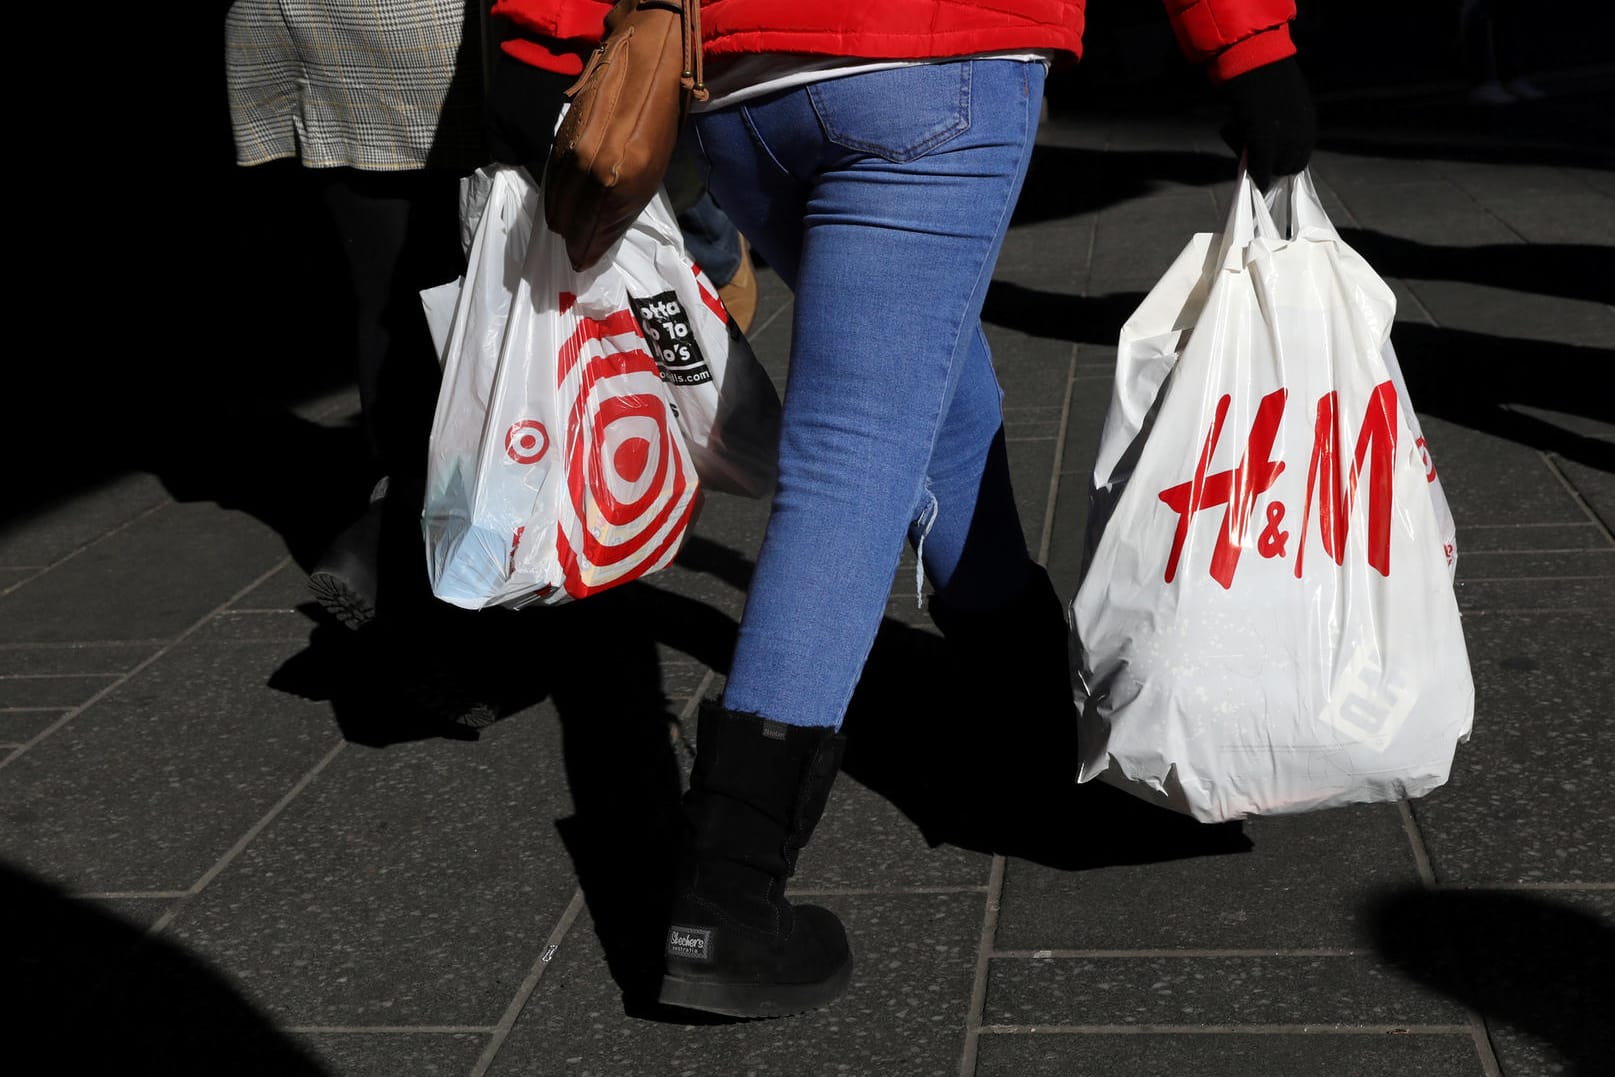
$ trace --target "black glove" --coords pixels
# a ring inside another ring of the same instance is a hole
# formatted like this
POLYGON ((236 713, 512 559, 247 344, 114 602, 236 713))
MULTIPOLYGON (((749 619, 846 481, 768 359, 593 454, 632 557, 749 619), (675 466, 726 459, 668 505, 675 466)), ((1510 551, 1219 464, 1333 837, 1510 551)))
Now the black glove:
POLYGON ((1316 121, 1311 93, 1296 59, 1292 56, 1237 75, 1224 84, 1231 111, 1230 122, 1221 130, 1224 139, 1236 153, 1245 154, 1248 174, 1264 192, 1276 176, 1296 174, 1306 168, 1316 141, 1316 121))
POLYGON ((503 164, 528 167, 535 181, 541 180, 550 149, 558 116, 566 100, 565 92, 576 80, 576 76, 558 74, 527 64, 500 51, 497 55, 485 102, 486 137, 493 161, 503 164))

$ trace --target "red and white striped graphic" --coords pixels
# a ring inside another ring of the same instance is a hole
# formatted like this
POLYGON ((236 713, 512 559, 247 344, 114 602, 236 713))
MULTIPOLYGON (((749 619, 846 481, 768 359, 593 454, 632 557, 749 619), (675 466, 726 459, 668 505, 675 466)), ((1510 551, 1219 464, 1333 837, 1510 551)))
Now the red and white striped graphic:
POLYGON ((603 319, 583 318, 559 351, 556 377, 565 429, 557 432, 567 465, 566 486, 558 527, 557 552, 568 595, 578 599, 665 567, 677 553, 690 519, 699 483, 668 405, 657 366, 646 350, 639 327, 629 310, 620 310, 603 319))

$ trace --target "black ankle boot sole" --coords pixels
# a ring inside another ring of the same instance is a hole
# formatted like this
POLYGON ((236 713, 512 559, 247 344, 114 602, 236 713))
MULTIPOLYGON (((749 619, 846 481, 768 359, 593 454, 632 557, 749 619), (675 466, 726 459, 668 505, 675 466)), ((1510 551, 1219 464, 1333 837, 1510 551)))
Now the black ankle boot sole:
POLYGON ((850 956, 827 980, 805 984, 784 984, 711 980, 674 974, 664 976, 658 998, 662 1004, 738 1018, 763 1019, 790 1016, 827 1006, 845 992, 850 982, 853 964, 850 956))
POLYGON ((342 625, 356 631, 365 627, 375 619, 376 613, 374 604, 338 572, 316 570, 308 577, 308 586, 319 605, 342 625))

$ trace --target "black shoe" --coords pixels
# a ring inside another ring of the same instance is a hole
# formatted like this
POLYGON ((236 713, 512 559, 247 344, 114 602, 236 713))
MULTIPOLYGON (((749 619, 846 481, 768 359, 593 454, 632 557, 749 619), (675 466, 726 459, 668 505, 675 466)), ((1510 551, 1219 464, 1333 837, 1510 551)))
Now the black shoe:
POLYGON ((323 554, 308 578, 308 585, 317 602, 341 624, 351 629, 359 630, 370 624, 376 617, 379 553, 387 481, 383 478, 373 493, 367 511, 340 533, 323 554))
POLYGON ((853 962, 842 924, 828 909, 786 902, 783 887, 823 810, 845 742, 829 728, 792 726, 708 705, 700 714, 695 765, 685 799, 686 843, 666 943, 666 969, 658 1000, 664 1004, 742 1018, 779 1017, 827 1006, 847 990, 853 962))

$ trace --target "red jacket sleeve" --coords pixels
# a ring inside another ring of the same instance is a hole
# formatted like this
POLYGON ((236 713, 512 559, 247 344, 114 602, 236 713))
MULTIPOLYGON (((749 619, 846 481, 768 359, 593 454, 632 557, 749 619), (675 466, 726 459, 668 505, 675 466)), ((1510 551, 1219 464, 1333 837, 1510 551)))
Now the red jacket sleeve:
POLYGON ((1289 24, 1296 14, 1294 0, 1164 0, 1180 46, 1191 61, 1205 66, 1211 78, 1219 82, 1292 55, 1296 52, 1289 31, 1289 24))
POLYGON ((595 48, 603 34, 605 17, 612 7, 612 0, 495 0, 490 13, 500 21, 501 48, 514 58, 537 67, 563 74, 581 73, 585 57, 595 48))

